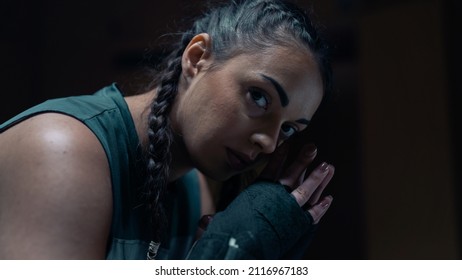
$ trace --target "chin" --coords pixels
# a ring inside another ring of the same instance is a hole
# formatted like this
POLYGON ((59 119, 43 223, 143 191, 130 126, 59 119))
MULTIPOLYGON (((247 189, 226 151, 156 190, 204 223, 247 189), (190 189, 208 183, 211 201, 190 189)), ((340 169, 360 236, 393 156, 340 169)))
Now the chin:
POLYGON ((225 181, 238 174, 240 173, 238 172, 234 172, 231 170, 220 170, 197 167, 198 170, 207 177, 215 181, 221 182, 225 181))
POLYGON ((229 174, 231 173, 223 174, 222 173, 218 174, 217 172, 208 172, 208 173, 200 171, 204 174, 204 175, 211 179, 215 181, 222 182, 223 182, 229 179, 236 174, 229 174))

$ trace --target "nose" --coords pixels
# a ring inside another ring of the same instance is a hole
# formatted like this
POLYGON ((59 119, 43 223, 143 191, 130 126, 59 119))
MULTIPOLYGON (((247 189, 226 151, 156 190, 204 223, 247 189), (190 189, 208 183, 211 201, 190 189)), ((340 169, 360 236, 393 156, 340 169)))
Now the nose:
POLYGON ((256 132, 251 135, 251 142, 258 147, 259 147, 259 152, 267 154, 273 153, 278 144, 279 134, 279 126, 277 129, 273 129, 265 131, 256 132))

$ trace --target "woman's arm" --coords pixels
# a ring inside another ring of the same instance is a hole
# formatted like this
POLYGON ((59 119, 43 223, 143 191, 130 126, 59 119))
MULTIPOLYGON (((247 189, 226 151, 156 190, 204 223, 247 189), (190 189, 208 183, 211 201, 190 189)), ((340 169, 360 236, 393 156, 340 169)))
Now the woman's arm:
POLYGON ((112 209, 111 181, 108 163, 103 149, 96 137, 86 126, 76 119, 60 114, 41 114, 20 123, 0 134, 0 259, 96 259, 105 257, 107 240, 110 228, 112 209))

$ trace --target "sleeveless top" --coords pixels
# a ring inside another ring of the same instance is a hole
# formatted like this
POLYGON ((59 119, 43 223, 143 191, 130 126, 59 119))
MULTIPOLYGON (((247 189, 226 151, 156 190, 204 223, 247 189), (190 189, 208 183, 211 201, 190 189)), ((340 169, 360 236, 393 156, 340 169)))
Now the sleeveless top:
MULTIPOLYGON (((30 117, 44 113, 61 113, 75 118, 83 123, 96 135, 105 151, 109 164, 112 182, 113 204, 113 213, 111 229, 107 247, 107 259, 146 259, 149 243, 149 229, 146 222, 145 207, 140 200, 140 196, 144 181, 143 173, 145 169, 138 137, 130 112, 122 94, 115 83, 91 95, 77 96, 50 100, 29 109, 0 125, 1 132, 30 117)), ((200 218, 200 194, 198 178, 195 171, 191 171, 168 188, 167 199, 165 203, 169 222, 168 228, 157 255, 156 259, 184 259, 193 244, 198 222, 200 218)))

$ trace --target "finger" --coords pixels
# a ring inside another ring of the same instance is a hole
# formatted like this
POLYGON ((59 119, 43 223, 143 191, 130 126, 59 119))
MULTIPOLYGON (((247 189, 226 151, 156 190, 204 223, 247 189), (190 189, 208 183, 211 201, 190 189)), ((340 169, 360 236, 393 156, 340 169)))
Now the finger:
POLYGON ((331 180, 335 172, 335 167, 331 165, 329 165, 328 169, 328 173, 320 185, 315 191, 308 201, 308 204, 312 206, 313 205, 317 204, 324 190, 331 180))
POLYGON ((325 197, 324 197, 316 204, 308 210, 313 219, 313 223, 315 224, 319 223, 320 219, 322 218, 329 208, 333 200, 333 196, 327 196, 325 197))
MULTIPOLYGON (((306 175, 307 169, 304 169, 297 182, 296 182, 291 186, 295 186, 293 187, 291 188, 293 189, 297 186, 301 185, 302 184, 304 180, 306 175)), ((314 159, 314 158, 309 162, 311 163, 314 159)))
POLYGON ((278 179, 285 161, 287 157, 289 149, 289 145, 282 145, 281 147, 277 148, 277 149, 271 156, 266 166, 259 176, 259 178, 271 181, 275 181, 278 179))
POLYGON ((321 184, 329 173, 329 164, 324 162, 319 166, 315 169, 311 173, 304 182, 291 193, 294 197, 300 206, 304 205, 311 197, 316 190, 321 184))
POLYGON ((297 186, 302 182, 307 166, 313 161, 316 156, 317 152, 316 146, 313 144, 309 144, 304 146, 301 152, 297 157, 295 161, 285 170, 279 182, 284 185, 292 187, 297 186))

